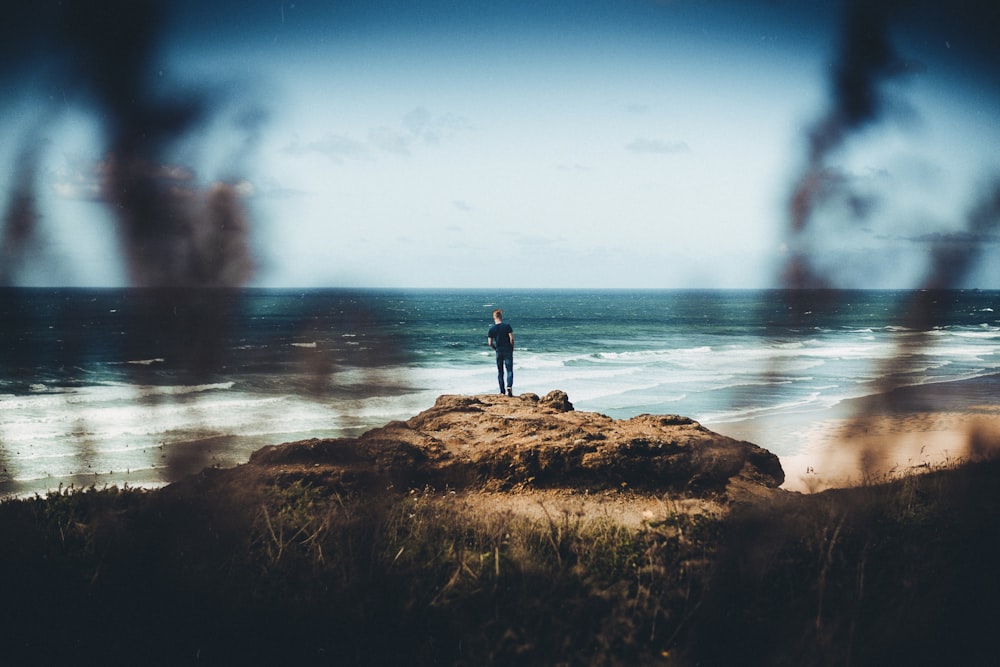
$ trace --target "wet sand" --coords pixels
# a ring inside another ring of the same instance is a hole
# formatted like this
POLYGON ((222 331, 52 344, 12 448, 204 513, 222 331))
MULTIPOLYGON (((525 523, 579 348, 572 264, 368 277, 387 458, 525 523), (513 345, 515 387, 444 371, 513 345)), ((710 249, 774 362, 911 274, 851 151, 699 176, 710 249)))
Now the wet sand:
MULTIPOLYGON (((811 492, 881 481, 904 474, 929 470, 1000 453, 1000 374, 980 378, 903 388, 843 402, 829 409, 787 413, 739 422, 714 424, 705 422, 704 426, 719 433, 754 443, 778 455, 785 473, 784 490, 811 492)), ((114 484, 142 487, 163 485, 162 470, 154 468, 123 472, 92 473, 61 479, 65 486, 74 485, 81 488, 114 484)), ((0 483, 0 496, 37 494, 55 486, 50 479, 0 483)), ((236 461, 195 461, 186 474, 211 464, 235 465, 236 461)), ((0 469, 7 467, 0 459, 0 469)))
POLYGON ((1000 451, 1000 374, 976 379, 903 388, 865 398, 846 401, 828 410, 777 416, 766 419, 709 427, 727 435, 749 440, 778 454, 787 478, 782 488, 793 491, 813 492, 880 481, 910 473, 924 471, 990 456, 1000 451))

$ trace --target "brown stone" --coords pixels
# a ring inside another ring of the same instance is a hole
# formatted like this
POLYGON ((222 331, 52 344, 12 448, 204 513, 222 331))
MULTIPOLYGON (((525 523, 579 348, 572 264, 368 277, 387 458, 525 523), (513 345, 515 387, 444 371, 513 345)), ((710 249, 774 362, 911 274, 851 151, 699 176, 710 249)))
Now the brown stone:
POLYGON ((352 439, 311 440, 263 448, 252 455, 249 466, 292 473, 297 470, 338 484, 367 486, 375 484, 398 488, 430 486, 463 490, 562 489, 584 490, 629 489, 646 492, 671 492, 678 495, 722 494, 735 489, 776 489, 785 478, 777 456, 755 445, 714 433, 689 418, 675 415, 643 415, 619 421, 598 413, 575 411, 564 391, 554 391, 541 398, 531 393, 513 397, 497 395, 440 396, 433 407, 405 421, 396 421, 352 439))

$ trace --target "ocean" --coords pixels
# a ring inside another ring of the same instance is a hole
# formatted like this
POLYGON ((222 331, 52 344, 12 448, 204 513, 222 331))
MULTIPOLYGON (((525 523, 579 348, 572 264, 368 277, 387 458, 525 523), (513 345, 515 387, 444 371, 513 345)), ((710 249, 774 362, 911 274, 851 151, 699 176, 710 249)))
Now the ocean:
MULTIPOLYGON (((576 408, 624 418, 644 413, 686 415, 721 433, 758 420, 783 415, 820 415, 846 401, 911 386, 975 386, 961 381, 993 381, 1000 368, 1000 291, 574 290, 312 290, 46 289, 0 288, 0 495, 41 493, 57 488, 117 485, 158 486, 210 466, 236 466, 261 446, 311 438, 351 436, 430 407, 439 395, 492 393, 498 390, 492 351, 485 345, 493 308, 501 307, 516 333, 515 392, 543 395, 556 388, 566 391, 576 408)), ((761 444, 780 456, 798 453, 795 439, 776 434, 761 444)))

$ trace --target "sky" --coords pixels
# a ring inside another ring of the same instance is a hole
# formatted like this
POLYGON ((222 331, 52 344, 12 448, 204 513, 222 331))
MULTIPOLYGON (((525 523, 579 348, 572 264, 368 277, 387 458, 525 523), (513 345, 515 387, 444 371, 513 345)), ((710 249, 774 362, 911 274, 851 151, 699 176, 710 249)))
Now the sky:
POLYGON ((294 287, 713 288, 781 286, 1000 288, 1000 53, 992 38, 1000 12, 985 0, 852 2, 681 0, 466 1, 426 0, 156 2, 139 0, 43 0, 15 10, 0 32, 0 225, 0 284, 98 286, 176 284, 294 287))

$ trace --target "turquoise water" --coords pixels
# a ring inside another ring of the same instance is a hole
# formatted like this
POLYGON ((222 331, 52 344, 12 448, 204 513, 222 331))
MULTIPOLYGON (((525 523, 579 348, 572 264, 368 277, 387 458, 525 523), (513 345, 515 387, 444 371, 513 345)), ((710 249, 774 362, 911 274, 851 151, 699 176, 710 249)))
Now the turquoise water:
POLYGON ((351 435, 428 408, 441 393, 493 393, 497 374, 485 339, 494 306, 503 308, 516 333, 515 392, 543 393, 564 389, 577 408, 624 418, 645 412, 683 414, 722 431, 728 422, 827 409, 843 401, 896 388, 979 378, 1000 373, 1000 293, 976 291, 908 292, 886 291, 547 291, 431 291, 259 290, 219 292, 7 289, 0 298, 0 493, 95 483, 159 484, 206 465, 235 465, 260 446, 306 438, 351 435))
POLYGON ((621 292, 526 292, 497 297, 486 293, 444 293, 418 299, 419 307, 399 326, 418 330, 413 366, 434 372, 428 383, 441 392, 452 386, 461 393, 492 390, 490 354, 483 346, 492 306, 502 307, 518 338, 516 389, 541 393, 556 387, 567 391, 577 407, 625 418, 641 412, 681 413, 713 424, 803 406, 824 407, 894 387, 964 379, 995 373, 1000 367, 1000 319, 992 308, 1000 302, 999 293, 969 292, 914 293, 906 292, 663 291, 621 292), (914 316, 914 302, 927 306, 918 322, 914 316))

